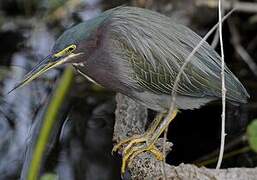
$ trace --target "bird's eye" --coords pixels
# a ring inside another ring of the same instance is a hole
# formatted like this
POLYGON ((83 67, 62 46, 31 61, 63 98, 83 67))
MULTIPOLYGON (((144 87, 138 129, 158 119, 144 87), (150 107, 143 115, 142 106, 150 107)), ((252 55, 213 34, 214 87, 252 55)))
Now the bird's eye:
POLYGON ((76 49, 76 45, 74 44, 71 45, 67 47, 61 51, 55 54, 54 56, 57 57, 62 57, 66 56, 70 54, 76 49))
POLYGON ((73 52, 76 48, 76 45, 73 44, 71 45, 66 48, 66 52, 69 53, 73 52))

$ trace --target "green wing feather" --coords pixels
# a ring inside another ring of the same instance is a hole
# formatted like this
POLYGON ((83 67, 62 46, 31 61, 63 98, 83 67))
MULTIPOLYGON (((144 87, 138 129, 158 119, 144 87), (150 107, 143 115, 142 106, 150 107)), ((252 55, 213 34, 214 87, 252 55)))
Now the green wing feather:
MULTIPOLYGON (((126 58, 120 57, 121 60, 126 59, 134 70, 133 75, 140 87, 159 94, 171 94, 174 81, 179 71, 185 60, 193 49, 200 41, 202 38, 185 26, 175 23, 167 17, 155 12, 131 7, 122 7, 115 10, 112 14, 110 29, 112 38, 123 43, 122 50, 126 52, 126 58)), ((186 67, 181 77, 177 91, 178 94, 186 96, 199 97, 211 96, 212 97, 221 97, 221 80, 220 76, 221 68, 221 58, 206 41, 195 54, 190 62, 186 67)), ((227 99, 236 102, 245 102, 249 95, 242 85, 229 69, 225 65, 225 82, 227 90, 227 99)))

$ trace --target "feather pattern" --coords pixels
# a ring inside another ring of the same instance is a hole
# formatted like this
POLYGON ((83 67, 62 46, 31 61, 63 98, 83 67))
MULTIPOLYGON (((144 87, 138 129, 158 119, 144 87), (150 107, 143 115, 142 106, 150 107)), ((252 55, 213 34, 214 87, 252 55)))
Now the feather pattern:
MULTIPOLYGON (((110 41, 112 45, 111 52, 115 61, 125 64, 133 69, 132 73, 127 67, 129 73, 125 71, 122 75, 130 81, 136 82, 138 87, 156 94, 171 94, 175 78, 179 71, 185 60, 193 49, 200 41, 201 37, 185 26, 172 22, 170 18, 155 12, 143 9, 132 7, 121 7, 107 11, 110 23, 108 28, 110 41), (132 74, 133 79, 130 78, 132 74)), ((221 97, 221 80, 220 76, 221 68, 221 58, 209 44, 205 42, 194 55, 191 61, 185 69, 181 77, 177 91, 178 95, 193 97, 221 97)), ((247 92, 240 82, 226 66, 225 69, 225 81, 227 92, 227 99, 233 102, 245 102, 249 96, 247 92)))

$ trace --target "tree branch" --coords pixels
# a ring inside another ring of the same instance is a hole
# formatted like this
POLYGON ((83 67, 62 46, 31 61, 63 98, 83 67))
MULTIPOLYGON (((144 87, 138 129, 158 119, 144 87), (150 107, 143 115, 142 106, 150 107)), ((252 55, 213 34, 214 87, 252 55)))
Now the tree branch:
MULTIPOLYGON (((117 94, 116 99, 117 103, 116 112, 116 120, 114 130, 114 135, 113 140, 118 141, 130 137, 131 135, 143 133, 147 122, 147 112, 146 108, 127 97, 121 94, 117 94)), ((256 179, 257 168, 243 168, 215 169, 208 169, 204 167, 199 168, 194 165, 184 164, 180 164, 178 167, 165 164, 165 168, 167 176, 167 179, 177 180, 186 179, 195 180, 200 179, 209 180, 213 179, 226 180, 246 180, 244 179, 252 180, 256 179)), ((128 166, 128 170, 133 180, 152 179, 162 179, 162 162, 155 159, 153 155, 147 152, 140 154, 132 160, 128 166)), ((157 144, 158 148, 162 149, 162 140, 159 140, 157 144)), ((166 142, 166 149, 170 151, 171 143, 166 142)))

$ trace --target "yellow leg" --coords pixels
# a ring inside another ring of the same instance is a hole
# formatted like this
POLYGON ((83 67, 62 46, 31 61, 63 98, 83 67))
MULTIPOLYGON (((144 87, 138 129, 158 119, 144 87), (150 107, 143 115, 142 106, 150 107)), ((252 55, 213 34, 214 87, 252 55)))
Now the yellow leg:
POLYGON ((155 155, 155 156, 158 160, 162 160, 164 157, 162 153, 156 148, 154 144, 162 133, 168 126, 170 122, 174 119, 178 111, 176 110, 169 116, 171 117, 166 117, 163 121, 164 114, 159 114, 154 120, 150 127, 144 134, 132 136, 132 137, 122 141, 116 145, 114 146, 113 151, 117 151, 119 149, 125 144, 127 144, 125 148, 123 150, 122 168, 121 170, 122 174, 124 173, 129 161, 139 154, 143 152, 149 151, 150 152, 155 155))
POLYGON ((178 110, 176 109, 169 115, 168 113, 167 117, 165 117, 163 121, 161 121, 158 127, 155 131, 153 135, 151 140, 152 142, 156 142, 157 140, 160 136, 165 130, 166 129, 168 128, 170 123, 174 120, 178 112, 178 110))
POLYGON ((165 114, 161 113, 159 114, 158 114, 156 118, 155 118, 150 126, 146 132, 146 133, 139 135, 133 135, 132 137, 122 140, 117 144, 113 147, 112 152, 112 153, 117 151, 118 149, 122 149, 121 147, 126 144, 127 144, 123 152, 125 155, 125 153, 133 144, 138 143, 145 142, 146 138, 144 137, 148 135, 148 134, 152 134, 156 129, 160 123, 164 116, 164 115, 165 114))

